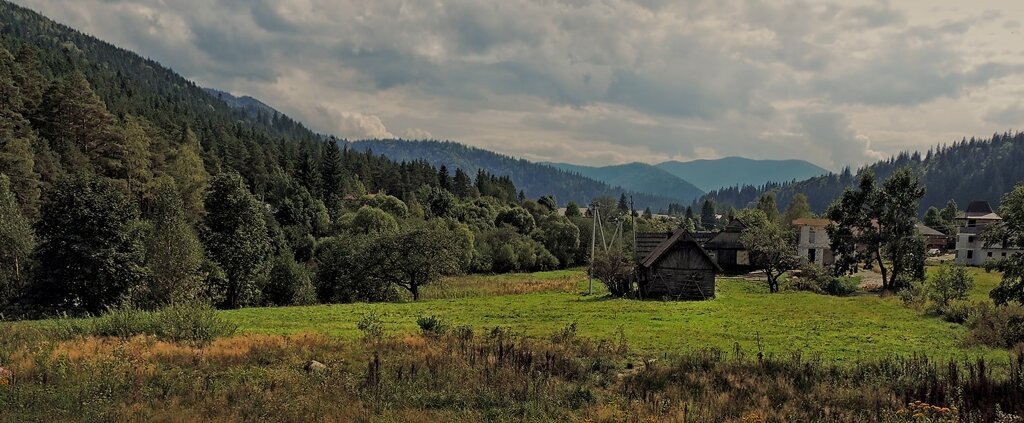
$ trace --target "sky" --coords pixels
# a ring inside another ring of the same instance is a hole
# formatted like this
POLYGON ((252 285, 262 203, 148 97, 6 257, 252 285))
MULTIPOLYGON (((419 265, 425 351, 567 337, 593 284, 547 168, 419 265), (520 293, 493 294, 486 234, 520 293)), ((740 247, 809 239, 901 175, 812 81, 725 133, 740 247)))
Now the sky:
POLYGON ((381 0, 13 0, 55 20, 155 60, 203 86, 257 98, 320 132, 347 138, 447 139, 529 159, 595 165, 739 156, 762 159, 803 159, 832 170, 868 163, 902 151, 925 150, 937 144, 1024 128, 1024 2, 1013 0, 790 1, 786 0, 500 0, 413 1, 381 0))

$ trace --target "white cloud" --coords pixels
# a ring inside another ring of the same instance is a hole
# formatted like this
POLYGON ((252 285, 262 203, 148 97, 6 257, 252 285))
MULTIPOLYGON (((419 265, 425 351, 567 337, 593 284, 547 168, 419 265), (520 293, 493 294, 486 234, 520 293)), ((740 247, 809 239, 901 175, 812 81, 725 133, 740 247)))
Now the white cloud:
POLYGON ((532 158, 594 164, 735 155, 759 158, 803 158, 834 169, 904 150, 1004 130, 1003 125, 1024 123, 1015 117, 1017 93, 1024 91, 1024 42, 1017 33, 1024 18, 1024 2, 997 0, 985 4, 999 12, 980 10, 971 2, 839 0, 700 0, 690 1, 634 0, 576 1, 510 0, 490 3, 473 0, 406 1, 262 0, 14 0, 69 25, 159 61, 202 84, 258 98, 319 130, 350 138, 372 137, 445 138, 532 158))

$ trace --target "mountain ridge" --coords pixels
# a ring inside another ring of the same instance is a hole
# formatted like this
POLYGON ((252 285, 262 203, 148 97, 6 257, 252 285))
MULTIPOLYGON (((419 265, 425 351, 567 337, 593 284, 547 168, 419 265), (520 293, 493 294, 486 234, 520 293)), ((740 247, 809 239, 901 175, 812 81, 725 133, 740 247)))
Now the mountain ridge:
POLYGON ((701 159, 683 162, 679 161, 668 161, 659 163, 655 166, 695 185, 706 192, 727 187, 763 184, 769 182, 783 182, 806 179, 816 176, 827 174, 828 170, 807 161, 799 159, 785 159, 781 160, 765 159, 753 159, 735 156, 729 156, 717 159, 701 159))

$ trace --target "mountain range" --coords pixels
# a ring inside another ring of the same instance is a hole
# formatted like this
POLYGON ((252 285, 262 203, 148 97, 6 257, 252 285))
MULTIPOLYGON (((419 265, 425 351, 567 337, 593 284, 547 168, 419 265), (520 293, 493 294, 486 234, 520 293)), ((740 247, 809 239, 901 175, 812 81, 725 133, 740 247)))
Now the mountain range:
MULTIPOLYGON (((474 175, 480 168, 496 175, 507 176, 528 196, 554 195, 562 205, 571 200, 584 205, 597 196, 604 195, 616 197, 622 194, 632 196, 639 207, 666 208, 669 203, 690 204, 710 190, 727 187, 804 179, 829 172, 824 169, 803 160, 758 160, 736 157, 685 162, 671 161, 658 164, 632 163, 599 167, 549 162, 533 162, 450 141, 420 140, 362 140, 341 142, 358 151, 371 151, 397 161, 424 160, 434 166, 444 166, 451 171, 460 169, 474 175)), ((264 102, 249 96, 238 96, 212 88, 205 88, 208 93, 252 117, 266 119, 283 114, 264 102)))
POLYGON ((528 197, 535 198, 545 195, 553 195, 561 206, 571 201, 584 206, 597 196, 610 196, 617 199, 624 194, 632 197, 637 207, 641 209, 647 207, 657 210, 666 209, 670 203, 690 203, 704 192, 692 193, 686 196, 674 196, 661 193, 644 192, 600 181, 544 164, 537 163, 450 141, 368 140, 345 142, 349 148, 358 151, 370 151, 396 161, 422 160, 436 167, 445 166, 450 173, 459 168, 472 175, 481 169, 499 176, 509 176, 515 185, 528 197))

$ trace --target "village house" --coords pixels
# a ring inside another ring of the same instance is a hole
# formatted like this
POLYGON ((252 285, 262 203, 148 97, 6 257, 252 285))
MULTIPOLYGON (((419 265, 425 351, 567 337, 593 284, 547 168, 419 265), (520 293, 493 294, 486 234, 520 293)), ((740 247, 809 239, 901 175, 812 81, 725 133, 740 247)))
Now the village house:
POLYGON ((642 258, 637 270, 639 290, 642 297, 659 299, 694 300, 714 299, 715 295, 715 275, 723 270, 701 245, 684 229, 678 229, 672 233, 637 233, 637 252, 642 258))
POLYGON ((995 213, 987 201, 972 201, 964 212, 957 216, 958 231, 956 245, 955 262, 962 265, 981 266, 990 260, 1004 258, 1017 251, 1016 249, 1005 249, 998 243, 986 246, 981 235, 986 228, 1001 223, 1003 219, 995 213))
POLYGON ((918 234, 922 236, 925 240, 928 251, 938 251, 940 252, 945 251, 949 242, 949 237, 945 234, 937 230, 919 223, 917 227, 918 234))
POLYGON ((831 265, 834 259, 829 237, 825 229, 830 223, 829 219, 807 218, 801 218, 793 221, 792 225, 798 229, 798 242, 797 247, 799 256, 809 262, 825 266, 831 265))
POLYGON ((747 226, 738 219, 734 217, 723 229, 701 245, 724 271, 730 273, 745 273, 753 270, 750 261, 749 252, 743 245, 740 238, 747 226))

